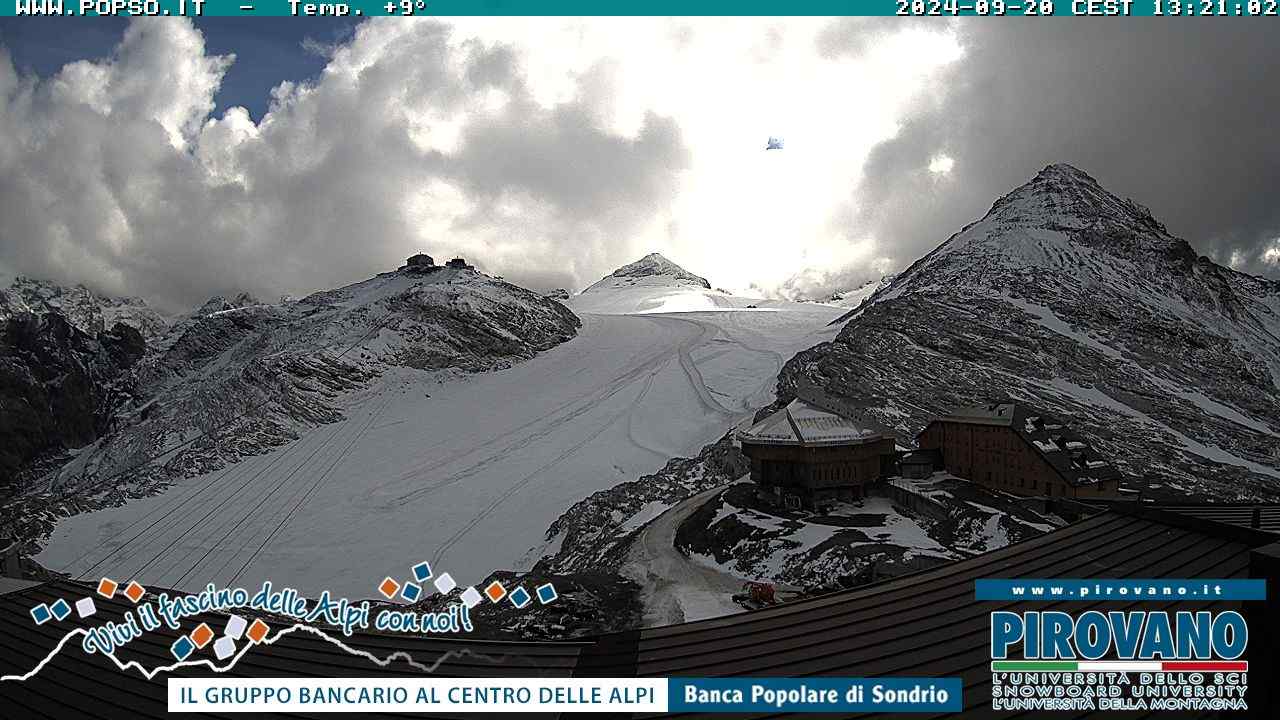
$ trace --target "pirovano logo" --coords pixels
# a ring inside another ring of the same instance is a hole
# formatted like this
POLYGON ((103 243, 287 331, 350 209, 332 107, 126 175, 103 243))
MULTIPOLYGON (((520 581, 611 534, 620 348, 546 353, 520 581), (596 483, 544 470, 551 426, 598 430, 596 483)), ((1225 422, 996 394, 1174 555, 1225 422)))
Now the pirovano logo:
MULTIPOLYGON (((998 610, 990 613, 991 687, 992 709, 1003 711, 1155 711, 1204 712, 1243 711, 1248 709, 1248 663, 1249 629, 1245 617, 1235 609, 1195 610, 998 610)), ((1067 599, 1094 600, 1101 596, 1131 600, 1262 600, 1266 593, 1262 581, 1242 580, 979 580, 978 600, 1014 599, 1059 602, 1067 599)))

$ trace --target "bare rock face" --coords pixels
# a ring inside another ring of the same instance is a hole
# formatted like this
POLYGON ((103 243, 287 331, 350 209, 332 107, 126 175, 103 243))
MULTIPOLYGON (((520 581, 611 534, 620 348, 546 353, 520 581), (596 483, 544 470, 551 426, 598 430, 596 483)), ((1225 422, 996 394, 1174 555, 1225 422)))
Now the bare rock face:
POLYGON ((1280 499, 1280 283, 1239 273, 1198 255, 1186 241, 1170 235, 1145 207, 1110 194, 1084 171, 1056 164, 996 202, 984 218, 962 229, 838 321, 846 324, 835 339, 796 355, 780 373, 779 396, 790 397, 799 382, 813 382, 834 393, 872 404, 876 418, 896 429, 908 445, 930 417, 954 406, 1007 395, 1067 419, 1103 451, 1148 498, 1280 499))
POLYGON ((129 371, 143 357, 146 342, 135 328, 120 323, 94 337, 78 328, 60 313, 50 312, 41 316, 23 312, 5 319, 0 340, 0 479, 0 494, 7 495, 18 471, 28 463, 94 442, 109 430, 116 408, 131 397, 132 387, 129 371))

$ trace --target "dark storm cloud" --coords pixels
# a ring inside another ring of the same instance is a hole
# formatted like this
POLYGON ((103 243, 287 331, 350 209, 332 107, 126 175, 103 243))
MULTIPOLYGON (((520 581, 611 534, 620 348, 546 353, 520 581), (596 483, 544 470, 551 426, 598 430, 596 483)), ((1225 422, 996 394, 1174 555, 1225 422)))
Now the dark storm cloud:
MULTIPOLYGON (((976 21, 956 24, 966 53, 921 98, 896 137, 876 147, 864 168, 864 179, 855 196, 851 225, 870 231, 902 267, 987 211, 994 199, 1026 181, 1047 164, 1065 162, 1084 169, 1115 194, 1136 199, 1201 252, 1245 271, 1280 278, 1280 267, 1263 259, 1280 235, 1280 145, 1274 131, 1280 112, 1280 46, 1270 25, 1250 22, 1171 23, 1162 19, 1089 21, 1064 19, 1040 23, 976 21), (929 173, 929 160, 942 153, 956 161, 949 175, 929 173)), ((838 24, 829 33, 839 39, 838 24)))

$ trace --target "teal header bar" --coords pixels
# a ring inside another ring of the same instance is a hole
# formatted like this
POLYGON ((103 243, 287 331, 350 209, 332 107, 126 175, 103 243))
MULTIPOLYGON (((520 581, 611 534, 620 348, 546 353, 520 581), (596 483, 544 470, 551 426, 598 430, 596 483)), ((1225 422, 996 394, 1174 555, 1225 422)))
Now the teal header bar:
POLYGON ((349 0, 345 2, 307 2, 303 0, 0 0, 0 16, 90 17, 103 16, 237 16, 241 17, 318 16, 803 16, 831 15, 854 16, 951 17, 963 16, 1006 17, 1121 16, 1201 17, 1257 17, 1272 20, 1277 16, 1277 0, 1043 0, 349 0))

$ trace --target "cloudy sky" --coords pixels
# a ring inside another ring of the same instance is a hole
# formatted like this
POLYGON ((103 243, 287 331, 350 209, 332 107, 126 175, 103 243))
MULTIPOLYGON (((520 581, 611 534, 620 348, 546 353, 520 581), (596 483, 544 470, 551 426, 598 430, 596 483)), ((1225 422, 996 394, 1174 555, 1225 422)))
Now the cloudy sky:
POLYGON ((360 24, 158 20, 76 27, 24 18, 0 21, 0 277, 23 274, 145 297, 165 309, 182 310, 216 293, 244 290, 269 298, 340 285, 392 268, 414 251, 466 256, 484 269, 537 289, 579 288, 655 249, 730 290, 787 296, 823 294, 905 266, 1051 162, 1069 162, 1089 172, 1115 193, 1137 199, 1201 251, 1247 272, 1280 278, 1280 147, 1273 128, 1280 113, 1280 47, 1266 22, 1178 23, 1165 20, 1005 22, 995 20, 908 22, 891 19, 563 19, 368 20, 360 24), (764 151, 769 135, 786 139, 783 151, 764 151))

